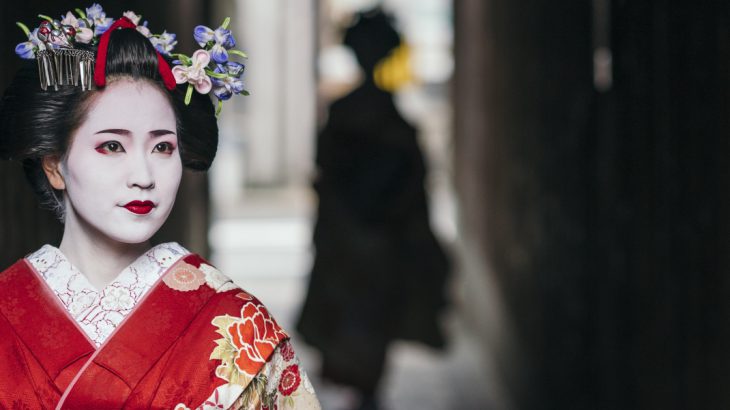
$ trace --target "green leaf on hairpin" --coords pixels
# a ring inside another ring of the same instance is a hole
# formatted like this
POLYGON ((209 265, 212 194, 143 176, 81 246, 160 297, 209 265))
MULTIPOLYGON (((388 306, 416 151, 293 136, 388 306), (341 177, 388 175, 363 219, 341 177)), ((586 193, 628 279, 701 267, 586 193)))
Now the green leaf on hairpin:
POLYGON ((219 79, 224 79, 228 77, 228 75, 226 74, 221 73, 217 73, 212 70, 208 69, 205 69, 205 72, 208 76, 213 77, 219 79))
POLYGON ((185 101, 185 105, 189 105, 190 102, 192 97, 192 94, 194 87, 193 85, 189 83, 187 88, 184 103, 185 101))
POLYGON ((26 25, 21 22, 16 22, 16 24, 26 35, 26 36, 30 37, 31 33, 29 29, 26 25))

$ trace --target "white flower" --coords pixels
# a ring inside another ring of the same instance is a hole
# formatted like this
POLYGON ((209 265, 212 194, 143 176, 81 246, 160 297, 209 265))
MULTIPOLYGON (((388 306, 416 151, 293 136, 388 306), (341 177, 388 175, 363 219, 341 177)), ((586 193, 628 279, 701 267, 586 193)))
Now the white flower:
POLYGON ((94 302, 96 298, 94 294, 88 293, 82 293, 72 300, 71 304, 69 306, 69 312, 72 316, 76 317, 91 306, 94 302))
MULTIPOLYGON (((207 410, 211 410, 224 408, 226 409, 233 405, 234 402, 240 397, 244 390, 243 386, 229 383, 220 386, 216 388, 209 398, 203 402, 199 409, 207 410)), ((176 406, 175 410, 185 410, 190 410, 182 407, 179 409, 176 406)))
POLYGON ((73 26, 74 28, 79 27, 78 19, 74 16, 74 14, 69 11, 61 20, 61 24, 73 26))
POLYGON ((227 291, 238 287, 229 278, 224 275, 217 269, 210 265, 202 263, 199 268, 205 275, 206 284, 210 287, 218 292, 218 293, 227 291))
POLYGON ((137 15, 135 12, 131 11, 127 11, 123 13, 123 16, 128 18, 130 20, 136 25, 138 25, 140 20, 141 16, 137 15))
POLYGON ((102 308, 105 310, 117 311, 129 309, 133 306, 134 302, 126 289, 120 288, 113 288, 107 291, 106 291, 101 301, 102 308))
POLYGON ((146 37, 149 38, 153 35, 152 34, 148 28, 146 26, 142 25, 138 25, 135 29, 146 37))

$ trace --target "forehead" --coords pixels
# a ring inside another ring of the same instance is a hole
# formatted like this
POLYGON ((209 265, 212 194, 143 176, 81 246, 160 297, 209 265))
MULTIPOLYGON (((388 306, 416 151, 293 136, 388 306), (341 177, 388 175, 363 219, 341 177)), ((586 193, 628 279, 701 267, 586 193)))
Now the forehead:
POLYGON ((111 83, 94 97, 87 110, 81 129, 104 127, 122 128, 142 132, 153 129, 166 128, 174 130, 175 118, 174 111, 168 97, 157 87, 146 81, 137 81, 129 79, 121 79, 111 83))

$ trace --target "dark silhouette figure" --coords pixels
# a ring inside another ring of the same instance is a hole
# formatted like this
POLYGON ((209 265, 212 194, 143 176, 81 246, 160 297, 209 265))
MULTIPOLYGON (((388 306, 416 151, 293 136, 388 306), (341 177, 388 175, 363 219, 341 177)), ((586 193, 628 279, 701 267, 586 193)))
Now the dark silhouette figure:
POLYGON ((375 10, 359 15, 356 23, 347 30, 344 42, 353 50, 366 75, 363 84, 351 93, 331 105, 328 122, 319 135, 317 153, 318 177, 314 185, 319 196, 318 217, 314 234, 316 253, 308 294, 297 328, 306 341, 321 351, 323 359, 322 377, 334 382, 354 387, 362 393, 361 408, 377 408, 375 393, 384 368, 388 344, 395 339, 419 341, 434 347, 443 347, 444 339, 437 322, 439 312, 445 305, 445 282, 449 269, 448 259, 430 229, 424 179, 426 171, 422 154, 417 143, 416 130, 401 117, 394 104, 391 94, 378 88, 371 74, 376 64, 400 44, 400 37, 382 12, 375 10))

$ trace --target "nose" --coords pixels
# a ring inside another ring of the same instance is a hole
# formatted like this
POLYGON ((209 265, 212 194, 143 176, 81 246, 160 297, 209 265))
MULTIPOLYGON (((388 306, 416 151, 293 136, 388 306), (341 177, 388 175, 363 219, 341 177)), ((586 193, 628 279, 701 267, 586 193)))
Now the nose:
POLYGON ((148 159, 144 153, 140 153, 137 155, 130 155, 128 179, 127 186, 130 188, 137 188, 145 190, 154 188, 155 184, 154 177, 148 159))

